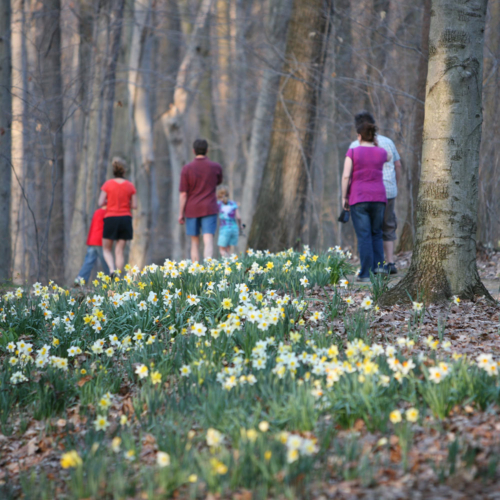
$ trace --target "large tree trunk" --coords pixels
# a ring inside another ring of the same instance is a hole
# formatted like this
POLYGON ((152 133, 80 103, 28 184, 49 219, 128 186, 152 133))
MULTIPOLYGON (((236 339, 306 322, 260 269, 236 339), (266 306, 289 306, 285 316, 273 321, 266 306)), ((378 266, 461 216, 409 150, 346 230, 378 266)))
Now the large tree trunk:
POLYGON ((316 123, 317 106, 320 102, 325 52, 324 48, 327 42, 330 29, 331 0, 317 0, 306 2, 295 0, 291 16, 286 49, 286 66, 280 82, 280 95, 276 109, 269 156, 264 171, 259 198, 249 237, 248 245, 253 248, 277 251, 298 245, 302 226, 307 193, 312 190, 311 175, 311 163, 316 123))
POLYGON ((0 233, 2 237, 0 241, 0 282, 6 281, 10 275, 10 258, 11 254, 10 243, 10 210, 11 156, 11 123, 12 119, 11 110, 11 37, 10 14, 10 0, 1 0, 0 5, 0 126, 0 233))
MULTIPOLYGON (((270 4, 269 21, 267 28, 269 42, 265 56, 266 67, 263 73, 259 95, 252 124, 248 163, 244 180, 240 213, 244 224, 250 225, 254 215, 256 203, 264 169, 269 152, 269 148, 276 104, 278 97, 287 34, 293 0, 271 0, 270 4)), ((245 242, 241 238, 240 250, 244 249, 245 242)))
POLYGON ((419 102, 417 101, 413 122, 411 141, 411 153, 407 163, 408 201, 408 205, 406 218, 400 238, 397 251, 407 251, 412 249, 415 235, 415 221, 421 163, 421 159, 422 147, 421 149, 425 110, 424 105, 427 75, 428 61, 429 36, 430 24, 431 0, 425 0, 423 10, 422 31, 420 55, 417 71, 417 92, 416 96, 419 102))
POLYGON ((106 174, 106 167, 108 163, 113 123, 114 92, 116 63, 118 58, 125 0, 114 0, 103 5, 97 0, 89 4, 81 5, 82 15, 86 21, 83 27, 85 31, 83 66, 82 71, 88 75, 89 86, 86 90, 83 113, 85 115, 80 169, 77 178, 75 202, 70 233, 70 244, 66 269, 66 282, 74 279, 82 263, 86 251, 85 242, 93 213, 96 208, 98 193, 106 174))
POLYGON ((487 0, 472 0, 462 5, 453 0, 433 0, 432 5, 429 44, 429 62, 426 93, 421 177, 418 198, 415 248, 410 269, 402 281, 381 298, 383 304, 406 301, 409 295, 414 298, 421 293, 426 301, 442 301, 456 295, 465 298, 472 298, 476 295, 490 296, 480 280, 476 265, 476 244, 479 152, 481 139, 483 46, 487 0))
POLYGON ((498 193, 500 182, 500 149, 498 145, 498 132, 500 128, 500 29, 500 2, 493 1, 489 3, 487 25, 485 35, 483 100, 485 104, 484 109, 483 136, 480 155, 479 180, 478 240, 488 247, 498 248, 500 236, 499 230, 500 208, 498 193))
MULTIPOLYGON (((156 79, 154 87, 156 89, 154 109, 165 110, 172 101, 175 84, 175 79, 180 63, 180 41, 171 34, 181 32, 180 16, 178 9, 177 0, 168 0, 166 5, 156 6, 155 19, 158 24, 155 32, 156 42, 155 65, 157 71, 153 74, 156 79)), ((160 120, 155 120, 154 127, 154 140, 156 183, 154 188, 158 202, 157 208, 153 206, 152 221, 151 258, 153 262, 161 263, 172 254, 171 240, 170 236, 172 228, 177 225, 176 214, 171 215, 171 202, 169 194, 171 190, 171 174, 169 154, 164 132, 160 120)))
POLYGON ((60 284, 64 278, 64 249, 65 239, 63 189, 64 163, 63 132, 63 95, 61 69, 61 33, 60 22, 61 4, 60 0, 46 0, 36 5, 33 14, 33 21, 36 28, 36 68, 34 68, 34 98, 39 103, 37 107, 42 113, 38 114, 34 109, 41 129, 36 139, 39 145, 35 150, 39 152, 35 161, 38 184, 41 188, 36 195, 40 200, 39 206, 42 208, 37 215, 43 229, 42 248, 42 274, 47 282, 51 278, 60 284), (41 191, 46 196, 40 196, 41 191))
MULTIPOLYGON (((203 75, 203 61, 207 54, 205 47, 206 42, 205 38, 208 19, 213 0, 202 0, 195 21, 193 30, 190 36, 190 41, 178 72, 173 100, 168 110, 162 115, 161 119, 168 144, 171 168, 171 198, 172 204, 170 216, 174 219, 178 217, 179 207, 179 188, 181 167, 187 162, 189 155, 189 146, 184 139, 185 137, 184 123, 186 115, 194 99, 194 94, 200 83, 203 75)), ((184 257, 183 241, 184 227, 174 223, 172 230, 172 237, 173 257, 178 260, 184 257)))
POLYGON ((12 264, 12 278, 15 284, 22 284, 27 279, 38 278, 40 269, 40 241, 33 208, 34 197, 30 189, 33 176, 29 169, 29 162, 27 158, 27 88, 28 84, 27 71, 27 56, 24 35, 25 25, 25 0, 12 0, 11 10, 12 82, 12 141, 11 154, 12 162, 10 222, 11 232, 12 264), (28 251, 35 246, 35 252, 28 251))
POLYGON ((142 4, 142 0, 136 0, 134 5, 133 22, 134 20, 129 67, 129 104, 136 135, 134 143, 134 180, 136 184, 138 205, 134 218, 134 238, 131 245, 129 259, 131 263, 141 268, 146 266, 151 217, 151 172, 154 165, 153 136, 153 123, 151 113, 149 73, 151 73, 152 44, 153 40, 148 29, 148 20, 151 20, 151 0, 147 6, 142 4))

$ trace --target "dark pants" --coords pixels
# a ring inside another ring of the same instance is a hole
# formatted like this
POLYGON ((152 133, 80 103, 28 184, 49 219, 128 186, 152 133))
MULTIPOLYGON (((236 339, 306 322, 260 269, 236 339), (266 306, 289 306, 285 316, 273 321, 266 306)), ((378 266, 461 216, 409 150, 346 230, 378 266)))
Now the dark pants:
POLYGON ((385 209, 385 203, 379 202, 362 202, 351 206, 350 209, 353 223, 358 241, 358 249, 360 257, 361 269, 359 276, 363 278, 369 277, 370 271, 374 272, 379 267, 383 266, 384 259, 382 233, 382 229, 385 209))

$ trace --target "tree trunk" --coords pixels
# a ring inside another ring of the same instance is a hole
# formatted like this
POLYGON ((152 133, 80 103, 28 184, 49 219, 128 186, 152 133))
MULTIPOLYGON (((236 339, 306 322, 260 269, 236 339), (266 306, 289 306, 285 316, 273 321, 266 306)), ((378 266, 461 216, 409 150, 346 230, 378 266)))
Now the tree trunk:
MULTIPOLYGON (((244 180, 240 213, 244 224, 250 225, 255 211, 255 207, 261 183, 262 176, 268 155, 274 118, 275 109, 278 96, 288 28, 293 0, 271 0, 270 4, 269 21, 267 31, 269 38, 269 44, 266 51, 266 66, 263 73, 259 95, 252 123, 249 157, 244 180)), ((243 250, 246 243, 241 239, 240 250, 243 250)))
POLYGON ((84 56, 82 62, 82 71, 88 75, 89 86, 86 90, 83 111, 85 118, 80 167, 76 187, 75 204, 70 232, 70 244, 66 269, 66 282, 74 279, 83 261, 86 249, 85 242, 93 213, 96 208, 98 193, 106 174, 113 123, 114 90, 116 62, 118 58, 125 0, 114 0, 111 4, 105 3, 105 10, 98 0, 81 6, 83 11, 82 16, 85 20, 84 29, 88 29, 89 33, 85 33, 86 39, 82 41, 84 45, 84 56))
POLYGON ((154 163, 153 136, 153 123, 151 113, 149 73, 151 74, 152 38, 147 27, 150 18, 151 0, 148 6, 143 5, 141 0, 136 0, 134 5, 133 22, 133 31, 129 67, 129 104, 136 135, 136 141, 134 141, 134 181, 136 185, 138 205, 134 218, 134 238, 131 245, 129 259, 132 264, 143 268, 147 262, 151 216, 151 173, 154 163))
POLYGON ((70 242, 70 229, 73 214, 77 173, 79 169, 80 133, 82 122, 82 117, 79 104, 81 82, 84 77, 80 72, 80 35, 79 24, 80 8, 73 0, 63 0, 61 16, 61 39, 64 49, 61 55, 61 61, 63 85, 64 90, 63 95, 64 118, 63 133, 64 159, 64 205, 65 247, 66 253, 64 262, 68 263, 68 253, 70 242))
POLYGON ((500 206, 498 194, 500 182, 500 149, 498 145, 498 130, 500 130, 500 70, 499 66, 500 58, 500 2, 494 1, 489 3, 487 25, 487 29, 485 33, 485 50, 483 100, 485 104, 484 109, 483 136, 480 154, 479 183, 478 240, 490 248, 499 248, 499 234, 500 206))
MULTIPOLYGON (((207 55, 204 44, 206 43, 205 39, 207 23, 213 0, 202 0, 198 12, 190 38, 191 38, 178 72, 173 100, 168 111, 163 114, 161 118, 168 144, 171 167, 171 199, 172 203, 171 216, 174 220, 178 217, 179 207, 179 188, 181 167, 187 162, 189 155, 189 146, 184 140, 185 135, 184 126, 185 117, 194 99, 194 92, 199 87, 203 74, 203 60, 207 55)), ((184 227, 174 222, 172 233, 173 259, 180 259, 184 257, 183 244, 184 227)))
POLYGON ((31 99, 35 98, 42 113, 36 118, 41 127, 38 140, 41 154, 35 160, 37 177, 40 176, 40 192, 44 191, 46 196, 39 196, 41 202, 39 206, 43 207, 37 215, 43 228, 42 249, 42 274, 47 282, 50 278, 60 284, 64 278, 64 248, 65 238, 63 188, 64 164, 63 131, 63 94, 61 68, 61 33, 60 22, 61 4, 60 0, 46 0, 35 6, 37 10, 33 13, 36 30, 36 68, 34 68, 34 94, 31 99))
POLYGON ((311 187, 311 165, 317 110, 321 92, 325 52, 324 47, 327 42, 330 29, 330 13, 332 6, 332 0, 317 0, 306 2, 295 0, 292 11, 286 49, 286 66, 280 82, 280 94, 275 113, 269 156, 265 167, 255 215, 250 232, 248 245, 253 248, 275 251, 298 246, 303 220, 306 196, 311 187))
POLYGON ((400 238, 397 252, 412 250, 415 234, 415 223, 416 207, 418 194, 422 147, 421 149, 425 110, 424 105, 427 75, 428 59, 429 37, 430 24, 431 0, 425 0, 423 10, 421 49, 417 72, 417 99, 423 103, 417 102, 415 112, 415 116, 413 121, 412 136, 411 140, 412 152, 408 162, 407 174, 408 188, 408 206, 406 218, 400 238))
POLYGON ((29 162, 26 155, 27 147, 26 143, 27 127, 27 57, 24 34, 26 24, 25 19, 25 0, 12 0, 11 7, 12 87, 12 145, 11 150, 12 166, 11 189, 11 205, 10 216, 12 259, 12 278, 14 283, 23 284, 27 278, 38 277, 40 269, 40 247, 39 236, 33 208, 34 197, 31 197, 30 186, 33 176, 29 170, 29 162), (30 254, 29 249, 35 247, 35 252, 30 254))
POLYGON ((408 301, 408 294, 415 300, 419 294, 427 302, 442 302, 454 295, 470 299, 477 295, 491 296, 480 281, 476 265, 476 244, 479 152, 481 139, 483 46, 487 0, 472 0, 462 5, 453 0, 433 0, 432 5, 429 44, 429 60, 426 93, 421 176, 418 197, 415 247, 409 271, 400 283, 386 293, 381 300, 382 304, 408 301))
POLYGON ((0 233, 2 237, 0 241, 0 255, 2 256, 0 264, 0 282, 6 281, 10 275, 10 242, 10 218, 11 153, 11 123, 12 119, 11 110, 11 37, 10 14, 10 0, 1 0, 0 5, 0 121, 0 233))
MULTIPOLYGON (((180 43, 171 33, 180 33, 181 29, 177 0, 168 0, 167 5, 156 6, 155 19, 158 23, 155 33, 156 41, 155 66, 157 70, 154 74, 156 81, 154 87, 156 89, 154 109, 165 110, 172 101, 175 83, 175 79, 180 63, 180 43)), ((168 149, 161 121, 155 119, 154 128, 154 140, 156 183, 154 188, 158 202, 157 210, 153 210, 152 219, 151 258, 153 262, 164 262, 172 253, 171 240, 170 235, 173 227, 177 225, 176 214, 171 214, 171 202, 169 194, 171 190, 171 173, 168 149)))

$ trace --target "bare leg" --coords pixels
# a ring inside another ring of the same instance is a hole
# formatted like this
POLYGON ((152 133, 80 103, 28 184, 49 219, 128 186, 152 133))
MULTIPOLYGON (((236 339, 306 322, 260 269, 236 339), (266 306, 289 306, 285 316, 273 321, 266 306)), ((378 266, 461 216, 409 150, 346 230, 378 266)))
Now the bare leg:
POLYGON ((385 262, 388 263, 394 263, 394 241, 385 241, 383 242, 384 252, 385 262))
POLYGON ((191 236, 191 258, 192 262, 199 262, 199 245, 200 241, 199 236, 191 236))
POLYGON ((204 257, 205 259, 214 257, 213 256, 214 244, 214 235, 212 234, 203 234, 204 250, 204 257))
POLYGON ((124 253, 124 249, 126 244, 126 240, 119 240, 116 242, 115 251, 116 269, 123 269, 124 267, 125 262, 124 253))
POLYGON ((109 273, 113 273, 115 269, 115 265, 113 255, 112 248, 113 250, 113 240, 103 238, 102 243, 103 253, 104 259, 106 262, 109 268, 109 273))

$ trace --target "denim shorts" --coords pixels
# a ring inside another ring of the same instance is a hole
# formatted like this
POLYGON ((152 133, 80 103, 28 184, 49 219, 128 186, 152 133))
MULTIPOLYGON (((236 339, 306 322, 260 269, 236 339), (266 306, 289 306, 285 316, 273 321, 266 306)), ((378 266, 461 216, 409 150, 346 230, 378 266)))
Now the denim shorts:
POLYGON ((218 245, 219 247, 223 247, 225 248, 231 246, 235 246, 238 244, 239 230, 236 225, 230 225, 226 226, 223 226, 219 228, 218 245))
POLYGON ((202 234, 215 234, 217 227, 218 214, 208 215, 208 216, 193 218, 186 218, 186 232, 188 236, 199 236, 200 232, 200 228, 202 234))

